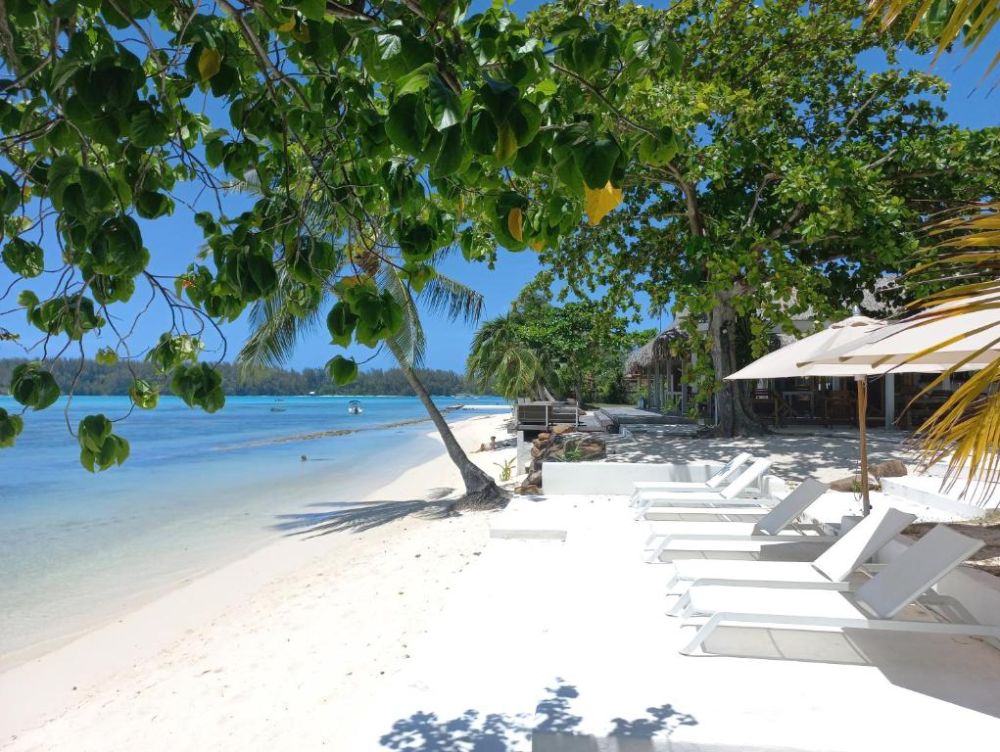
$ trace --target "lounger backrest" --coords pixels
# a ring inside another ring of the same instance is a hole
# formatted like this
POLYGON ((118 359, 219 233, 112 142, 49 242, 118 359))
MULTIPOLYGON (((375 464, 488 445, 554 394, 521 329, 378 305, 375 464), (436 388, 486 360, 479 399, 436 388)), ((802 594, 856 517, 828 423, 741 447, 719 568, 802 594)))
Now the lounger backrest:
POLYGON ((983 546, 983 542, 958 533, 943 525, 938 525, 886 566, 879 574, 859 587, 856 592, 857 601, 879 618, 889 619, 983 546))
POLYGON ((777 534, 796 518, 809 506, 825 493, 828 486, 812 478, 808 478, 776 505, 756 523, 753 534, 772 535, 777 534))
POLYGON ((770 467, 771 463, 769 459, 758 459, 743 471, 719 493, 723 498, 730 499, 737 497, 756 482, 760 483, 760 480, 770 467))
POLYGON ((842 582, 863 563, 867 561, 914 520, 917 516, 899 510, 890 506, 882 506, 873 511, 842 536, 829 548, 813 562, 813 567, 831 581, 842 582))
POLYGON ((744 453, 738 454, 728 462, 720 468, 718 472, 711 477, 705 484, 711 488, 717 488, 725 482, 728 482, 751 457, 749 453, 744 453))

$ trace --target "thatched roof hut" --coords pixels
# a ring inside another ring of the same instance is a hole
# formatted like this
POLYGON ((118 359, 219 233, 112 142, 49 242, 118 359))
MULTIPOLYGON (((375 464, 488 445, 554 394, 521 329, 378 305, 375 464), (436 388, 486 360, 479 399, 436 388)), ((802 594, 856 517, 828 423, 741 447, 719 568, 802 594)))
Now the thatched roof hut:
POLYGON ((669 343, 685 339, 686 335, 672 325, 640 347, 635 349, 627 356, 624 366, 625 375, 633 375, 641 371, 651 370, 656 360, 663 360, 669 357, 672 351, 669 343))

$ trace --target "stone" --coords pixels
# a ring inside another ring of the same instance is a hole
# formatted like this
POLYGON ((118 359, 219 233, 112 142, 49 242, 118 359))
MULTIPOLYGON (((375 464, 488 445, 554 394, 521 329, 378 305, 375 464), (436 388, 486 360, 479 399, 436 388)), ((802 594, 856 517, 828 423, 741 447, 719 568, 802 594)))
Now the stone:
POLYGON ((552 438, 552 434, 547 432, 542 432, 536 437, 536 441, 546 442, 552 438))
POLYGON ((524 481, 523 485, 527 485, 541 487, 542 485, 542 473, 539 469, 530 473, 524 481))
MULTIPOLYGON (((860 473, 847 478, 840 479, 835 481, 830 484, 830 489, 834 491, 845 492, 858 492, 861 488, 861 476, 860 473)), ((869 477, 869 489, 876 489, 877 485, 874 481, 872 477, 869 477)))
POLYGON ((876 464, 870 468, 870 472, 875 478, 890 477, 899 477, 906 476, 908 471, 904 463, 897 459, 892 459, 887 461, 876 464))
POLYGON ((545 453, 545 449, 538 446, 532 446, 531 451, 530 449, 530 454, 532 458, 537 459, 545 453))
POLYGON ((564 434, 572 432, 575 430, 574 426, 570 424, 557 424, 552 428, 552 433, 558 436, 564 434))
POLYGON ((515 493, 523 495, 533 495, 541 493, 541 488, 537 486, 527 485, 529 484, 524 484, 515 488, 515 493))

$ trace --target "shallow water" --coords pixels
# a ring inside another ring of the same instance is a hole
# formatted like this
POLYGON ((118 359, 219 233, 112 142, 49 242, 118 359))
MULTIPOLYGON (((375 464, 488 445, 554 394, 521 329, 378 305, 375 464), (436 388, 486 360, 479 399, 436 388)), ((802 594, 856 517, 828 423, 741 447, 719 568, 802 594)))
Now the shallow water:
MULTIPOLYGON (((154 412, 135 411, 114 429, 130 441, 132 454, 124 466, 93 475, 81 468, 75 439, 67 432, 64 402, 45 411, 25 414, 25 429, 14 448, 0 450, 0 658, 70 634, 100 622, 182 579, 239 557, 264 544, 306 526, 334 502, 356 500, 392 480, 397 474, 435 455, 440 445, 425 435, 434 428, 429 422, 407 423, 427 417, 418 399, 401 397, 363 397, 364 413, 349 416, 346 397, 230 397, 224 410, 210 416, 168 396, 154 412)), ((73 427, 84 415, 102 412, 111 418, 125 414, 129 402, 123 397, 75 397, 69 412, 73 427)), ((499 400, 442 398, 436 401, 443 407, 499 400)), ((8 397, 0 397, 0 406, 12 412, 19 407, 8 397)), ((470 417, 471 411, 448 412, 449 421, 470 417)))

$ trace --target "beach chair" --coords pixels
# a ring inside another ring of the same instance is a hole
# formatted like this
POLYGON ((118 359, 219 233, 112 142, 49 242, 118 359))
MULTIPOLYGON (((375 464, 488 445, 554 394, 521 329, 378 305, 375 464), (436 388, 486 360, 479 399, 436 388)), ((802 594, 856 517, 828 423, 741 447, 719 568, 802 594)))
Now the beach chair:
POLYGON ((681 617, 709 616, 708 620, 700 625, 693 639, 679 651, 684 655, 699 655, 705 642, 720 627, 741 627, 771 629, 845 630, 852 629, 972 636, 1000 641, 1000 626, 969 623, 906 620, 894 618, 906 607, 931 588, 942 578, 983 546, 983 542, 960 534, 943 525, 938 525, 869 580, 852 591, 847 583, 831 582, 813 589, 724 586, 691 587, 685 595, 687 601, 681 617))
POLYGON ((674 573, 667 586, 668 594, 680 596, 668 613, 673 616, 682 613, 688 604, 685 594, 691 587, 714 585, 729 585, 778 587, 782 586, 810 588, 814 586, 821 587, 830 582, 844 582, 864 564, 915 520, 916 516, 889 506, 883 506, 874 510, 843 535, 813 561, 786 561, 678 560, 673 562, 674 573))
POLYGON ((759 491, 763 477, 770 468, 771 462, 766 459, 758 459, 745 468, 739 475, 719 490, 709 492, 647 491, 636 490, 632 496, 637 510, 634 519, 641 520, 651 507, 672 506, 712 506, 739 505, 760 506, 760 500, 739 498, 748 488, 755 486, 759 491))
MULTIPOLYGON (((646 561, 651 563, 660 562, 662 553, 678 542, 696 543, 727 542, 789 539, 781 535, 806 509, 826 492, 828 485, 811 478, 804 481, 756 522, 678 522, 663 530, 655 529, 646 541, 645 550, 652 550, 646 561)), ((810 541, 834 542, 837 537, 820 535, 809 535, 810 541)), ((714 510, 678 507, 668 511, 675 512, 682 509, 685 513, 714 510)), ((794 537, 799 538, 805 533, 800 530, 794 537)))
POLYGON ((743 452, 737 455, 720 467, 716 471, 707 481, 638 481, 634 483, 634 491, 629 504, 635 506, 639 501, 642 493, 659 491, 674 492, 696 492, 715 493, 737 473, 753 457, 748 453, 743 452))

